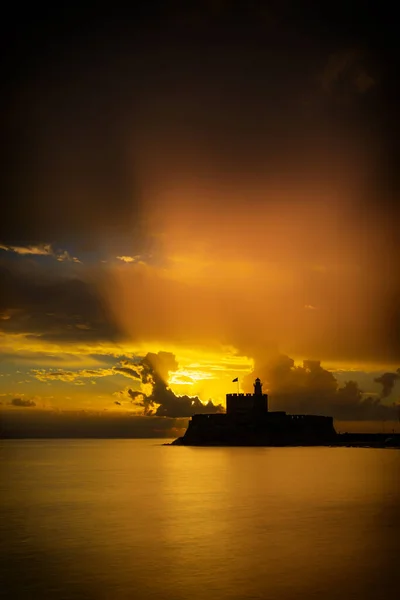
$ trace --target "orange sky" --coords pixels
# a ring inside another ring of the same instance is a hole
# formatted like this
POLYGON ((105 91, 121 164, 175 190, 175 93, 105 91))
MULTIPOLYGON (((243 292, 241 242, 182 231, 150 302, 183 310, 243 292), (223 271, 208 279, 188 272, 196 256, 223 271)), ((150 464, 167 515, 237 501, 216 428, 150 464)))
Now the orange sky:
MULTIPOLYGON (((275 8, 276 18, 266 19, 253 10, 248 29, 238 23, 233 29, 206 9, 203 17, 183 23, 172 15, 158 28, 140 28, 100 38, 94 30, 58 39, 53 52, 45 57, 38 48, 26 48, 24 36, 16 37, 24 52, 6 98, 8 209, 0 223, 0 399, 2 410, 48 409, 141 412, 131 397, 145 384, 128 370, 149 354, 167 353, 172 367, 163 366, 165 383, 178 395, 198 396, 202 402, 221 403, 238 375, 246 392, 255 374, 260 374, 275 406, 297 410, 298 374, 302 375, 315 393, 314 378, 328 382, 325 370, 335 374, 338 389, 353 378, 365 396, 378 401, 377 420, 399 400, 397 370, 400 366, 397 170, 393 165, 398 94, 393 95, 390 60, 369 36, 313 30, 309 19, 289 19, 284 9, 275 8), (307 360, 322 362, 316 367, 295 370, 307 360), (389 393, 377 379, 386 373, 384 382, 391 381, 389 393), (292 397, 284 401, 280 392, 290 386, 292 397)), ((349 404, 357 411, 357 391, 347 389, 349 404)), ((320 410, 336 409, 325 399, 320 410)))

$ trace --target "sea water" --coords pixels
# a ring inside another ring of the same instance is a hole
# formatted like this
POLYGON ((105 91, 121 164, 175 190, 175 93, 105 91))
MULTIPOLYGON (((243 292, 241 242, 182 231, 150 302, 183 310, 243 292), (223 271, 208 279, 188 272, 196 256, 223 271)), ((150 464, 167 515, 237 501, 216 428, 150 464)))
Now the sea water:
POLYGON ((312 600, 400 598, 400 450, 343 448, 212 448, 165 446, 158 440, 4 440, 0 446, 0 598, 69 599, 195 600, 208 599, 312 600))

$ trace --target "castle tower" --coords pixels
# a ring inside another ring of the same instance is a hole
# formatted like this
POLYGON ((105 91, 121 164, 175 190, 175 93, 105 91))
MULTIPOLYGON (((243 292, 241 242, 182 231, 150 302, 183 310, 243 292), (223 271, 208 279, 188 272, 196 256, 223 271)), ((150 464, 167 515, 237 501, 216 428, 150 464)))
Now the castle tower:
POLYGON ((247 393, 231 394, 226 394, 226 402, 227 414, 237 416, 241 415, 242 417, 246 415, 250 418, 254 418, 256 415, 261 416, 268 412, 268 395, 263 393, 261 380, 257 378, 254 384, 254 394, 247 393))
POLYGON ((256 378, 254 385, 253 383, 254 389, 254 395, 258 395, 256 396, 262 395, 262 384, 259 378, 256 378))
POLYGON ((263 394, 262 389, 262 384, 260 378, 256 378, 255 383, 254 381, 253 408, 254 412, 258 414, 265 414, 268 410, 268 398, 267 394, 263 394))

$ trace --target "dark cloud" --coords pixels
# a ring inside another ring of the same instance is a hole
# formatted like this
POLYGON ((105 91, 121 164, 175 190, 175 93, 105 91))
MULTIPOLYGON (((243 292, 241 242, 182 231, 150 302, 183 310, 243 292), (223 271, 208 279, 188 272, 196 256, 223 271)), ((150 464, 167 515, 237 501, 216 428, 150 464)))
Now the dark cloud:
MULTIPOLYGON (((249 390, 255 376, 259 376, 263 380, 265 387, 269 390, 270 406, 271 410, 283 410, 295 414, 314 414, 329 415, 341 421, 367 421, 398 420, 398 410, 397 406, 382 404, 380 397, 366 396, 355 381, 347 381, 340 387, 333 373, 323 368, 318 360, 304 361, 302 366, 295 366, 294 360, 287 356, 281 355, 265 364, 256 365, 255 371, 246 378, 245 385, 249 390)), ((383 376, 374 380, 387 385, 388 378, 383 376)))
POLYGON ((386 398, 390 395, 393 389, 395 384, 400 378, 400 369, 395 373, 387 372, 376 378, 373 380, 377 383, 380 383, 382 386, 382 390, 381 397, 386 398))
POLYGON ((71 10, 70 16, 45 15, 36 9, 23 24, 19 14, 9 15, 4 33, 5 132, 10 136, 6 143, 9 210, 1 221, 0 242, 70 240, 84 246, 97 242, 118 244, 124 235, 143 243, 141 220, 144 195, 140 183, 138 159, 132 139, 144 153, 153 139, 163 162, 172 155, 176 163, 184 163, 188 149, 193 156, 201 141, 211 153, 210 162, 217 155, 230 175, 238 164, 274 169, 301 147, 301 137, 321 128, 320 113, 326 111, 338 123, 351 123, 350 115, 357 119, 371 117, 371 109, 364 101, 369 94, 370 80, 377 81, 373 107, 375 118, 368 123, 383 131, 383 163, 390 154, 389 148, 396 135, 388 127, 395 114, 395 96, 390 75, 394 64, 394 30, 383 9, 364 7, 361 18, 353 19, 344 4, 327 2, 319 8, 303 2, 265 3, 222 3, 196 2, 192 3, 158 2, 138 9, 135 19, 109 18, 96 13, 87 18, 71 10), (342 77, 363 100, 349 110, 344 105, 334 112, 330 99, 307 116, 301 107, 304 97, 314 96, 321 72, 329 88, 337 89, 342 77), (176 140, 186 132, 193 141, 190 148, 180 147, 176 140), (268 134, 268 149, 260 137, 268 134), (170 151, 162 152, 159 142, 170 151))
POLYGON ((21 256, 45 256, 52 257, 59 262, 71 261, 76 263, 80 263, 80 260, 76 257, 70 256, 67 250, 54 250, 50 244, 41 244, 34 246, 10 246, 0 245, 0 250, 14 253, 21 256))
POLYGON ((144 406, 143 402, 144 396, 145 396, 143 392, 136 390, 128 389, 128 393, 131 400, 135 404, 144 406))
POLYGON ((15 398, 11 400, 10 405, 18 407, 35 407, 36 405, 37 404, 33 401, 28 399, 17 398, 15 398))
POLYGON ((178 418, 181 417, 189 417, 196 413, 214 413, 223 411, 222 405, 216 405, 210 400, 207 404, 203 404, 198 397, 191 397, 186 395, 178 396, 169 388, 167 384, 169 373, 178 370, 178 364, 175 357, 172 353, 161 351, 157 353, 149 353, 134 367, 140 375, 142 384, 151 386, 151 392, 128 389, 128 393, 132 403, 143 408, 144 415, 151 415, 178 418))
POLYGON ((0 329, 3 333, 14 334, 24 333, 35 338, 39 337, 44 340, 59 342, 114 340, 118 338, 118 331, 110 316, 93 283, 88 280, 87 274, 80 275, 74 272, 49 269, 32 261, 22 263, 3 259, 0 263, 0 287, 2 291, 0 299, 0 329))
MULTIPOLYGON (((114 366, 116 358, 114 354, 95 354, 95 353, 89 355, 91 359, 92 359, 99 363, 103 363, 110 366, 114 366)), ((120 360, 121 360, 122 365, 124 366, 129 363, 128 358, 126 355, 118 355, 120 360)))
POLYGON ((324 91, 331 94, 336 93, 339 87, 339 97, 342 102, 356 91, 363 93, 367 92, 375 83, 374 79, 367 73, 363 64, 363 53, 360 48, 353 48, 342 49, 340 52, 332 53, 329 57, 322 74, 321 79, 322 86, 324 91))
POLYGON ((131 377, 135 379, 140 379, 140 375, 138 371, 131 367, 124 366, 120 367, 114 367, 113 370, 118 373, 120 373, 126 376, 131 377))
POLYGON ((75 382, 80 385, 85 383, 81 380, 87 378, 92 379, 114 375, 113 369, 99 369, 95 370, 87 369, 82 369, 73 371, 63 370, 54 370, 32 369, 31 374, 37 379, 44 382, 57 380, 67 382, 75 382))
MULTIPOLYGON (((46 352, 36 351, 33 350, 24 352, 15 350, 14 352, 2 352, 0 355, 0 363, 25 364, 23 363, 32 364, 61 365, 67 364, 71 361, 77 361, 77 355, 75 354, 65 353, 58 355, 51 354, 46 352)), ((110 362, 115 362, 115 357, 112 355, 110 362)))

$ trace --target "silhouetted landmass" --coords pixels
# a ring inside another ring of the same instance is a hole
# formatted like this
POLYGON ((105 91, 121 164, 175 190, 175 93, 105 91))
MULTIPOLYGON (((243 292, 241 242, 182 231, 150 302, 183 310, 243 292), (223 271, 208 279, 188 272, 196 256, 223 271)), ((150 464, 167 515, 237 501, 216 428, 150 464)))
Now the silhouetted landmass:
POLYGON ((352 434, 339 435, 335 430, 332 417, 315 415, 290 415, 283 411, 269 412, 268 407, 268 395, 262 393, 262 385, 258 377, 254 384, 254 394, 226 394, 227 414, 212 414, 194 415, 191 419, 184 435, 173 442, 174 445, 268 446, 298 446, 321 445, 366 445, 372 443, 383 445, 400 446, 400 436, 392 436, 391 440, 386 441, 388 436, 375 437, 352 434))

